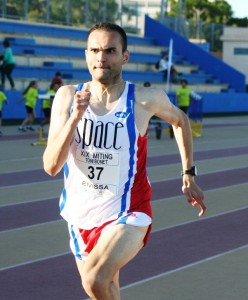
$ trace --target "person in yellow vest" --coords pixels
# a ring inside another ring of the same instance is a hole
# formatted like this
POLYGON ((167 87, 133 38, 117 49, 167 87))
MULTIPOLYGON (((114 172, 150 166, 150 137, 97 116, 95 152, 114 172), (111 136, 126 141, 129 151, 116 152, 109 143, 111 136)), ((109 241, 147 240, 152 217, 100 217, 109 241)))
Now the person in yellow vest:
POLYGON ((34 122, 36 116, 35 113, 35 108, 38 96, 38 86, 37 82, 33 80, 33 81, 30 82, 28 86, 23 93, 23 95, 21 99, 16 102, 19 103, 23 101, 24 100, 26 100, 25 105, 26 110, 27 114, 26 118, 23 120, 22 124, 18 128, 19 131, 23 131, 24 132, 28 130, 32 131, 36 131, 35 130, 32 126, 32 125, 34 122))
POLYGON ((190 105, 191 100, 190 96, 191 90, 188 86, 188 83, 186 79, 182 79, 181 82, 181 86, 177 89, 176 96, 178 107, 187 114, 188 113, 188 109, 190 105))
POLYGON ((42 107, 44 115, 44 118, 41 123, 40 127, 42 128, 46 125, 50 123, 51 111, 52 101, 56 93, 59 88, 60 87, 58 83, 51 83, 50 88, 47 92, 46 95, 48 96, 46 100, 45 98, 43 101, 42 107))
MULTIPOLYGON (((3 85, 0 85, 0 129, 1 129, 2 123, 2 111, 3 103, 6 102, 7 104, 7 98, 4 92, 3 91, 3 85)), ((2 131, 0 130, 0 136, 2 135, 2 131)))

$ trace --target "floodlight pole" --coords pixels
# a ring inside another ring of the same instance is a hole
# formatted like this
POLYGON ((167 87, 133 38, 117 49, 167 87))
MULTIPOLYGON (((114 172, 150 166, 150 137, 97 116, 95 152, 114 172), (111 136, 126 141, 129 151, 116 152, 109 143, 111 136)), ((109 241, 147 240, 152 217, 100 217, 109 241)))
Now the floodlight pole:
POLYGON ((2 17, 5 18, 6 16, 7 9, 6 8, 6 0, 3 0, 2 3, 2 17))
POLYGON ((88 18, 89 14, 89 0, 86 0, 85 3, 85 26, 88 27, 89 23, 89 16, 88 18))
POLYGON ((122 22, 123 24, 122 19, 122 14, 123 4, 123 0, 119 0, 119 11, 120 21, 120 25, 122 28, 122 22))
POLYGON ((70 25, 70 3, 71 1, 70 0, 66 0, 66 24, 69 25, 70 25))
POLYGON ((162 24, 164 20, 165 8, 165 1, 163 0, 161 0, 161 10, 160 17, 160 21, 162 24))
POLYGON ((106 22, 106 13, 107 7, 106 0, 103 0, 103 22, 106 22))
POLYGON ((50 21, 50 0, 46 0, 46 22, 49 23, 50 21))
POLYGON ((24 5, 24 19, 26 20, 28 16, 28 10, 29 4, 29 0, 25 0, 24 5))

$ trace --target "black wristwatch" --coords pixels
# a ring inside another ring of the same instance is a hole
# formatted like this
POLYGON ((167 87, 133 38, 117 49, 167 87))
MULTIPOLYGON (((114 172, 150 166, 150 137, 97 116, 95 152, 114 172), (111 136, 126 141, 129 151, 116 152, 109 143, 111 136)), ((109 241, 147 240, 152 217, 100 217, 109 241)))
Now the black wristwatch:
POLYGON ((181 174, 182 176, 186 174, 193 176, 197 176, 197 170, 196 166, 192 166, 191 169, 185 170, 186 171, 181 171, 181 174))

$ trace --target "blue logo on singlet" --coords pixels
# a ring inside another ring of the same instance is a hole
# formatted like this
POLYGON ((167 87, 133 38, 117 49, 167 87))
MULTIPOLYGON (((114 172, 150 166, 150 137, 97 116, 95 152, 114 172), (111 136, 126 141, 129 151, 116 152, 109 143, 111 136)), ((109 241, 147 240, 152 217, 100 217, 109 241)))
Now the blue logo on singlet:
POLYGON ((115 115, 116 117, 121 118, 126 118, 127 117, 129 113, 127 112, 116 112, 115 115))

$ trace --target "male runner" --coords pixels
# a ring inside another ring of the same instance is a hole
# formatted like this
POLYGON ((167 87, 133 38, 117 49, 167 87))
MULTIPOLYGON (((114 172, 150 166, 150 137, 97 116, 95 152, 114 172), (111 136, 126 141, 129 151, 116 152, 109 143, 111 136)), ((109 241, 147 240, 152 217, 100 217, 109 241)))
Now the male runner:
POLYGON ((61 214, 68 223, 71 238, 70 245, 75 257, 82 280, 82 284, 86 292, 92 299, 111 300, 120 299, 119 278, 119 270, 129 262, 139 252, 146 242, 150 232, 152 219, 151 204, 151 187, 146 173, 147 135, 148 123, 152 116, 156 115, 173 126, 181 157, 184 174, 182 178, 183 192, 188 200, 193 206, 199 205, 201 209, 199 215, 203 215, 206 209, 203 200, 203 193, 194 180, 192 138, 190 127, 187 116, 170 102, 163 90, 151 87, 136 86, 122 80, 122 67, 128 62, 129 56, 126 33, 122 28, 116 25, 107 23, 100 23, 91 28, 88 34, 86 56, 87 65, 92 79, 83 85, 73 86, 64 86, 59 89, 54 100, 47 146, 43 156, 44 168, 48 174, 55 176, 63 167, 65 180, 64 188, 60 200, 60 206, 61 214))

